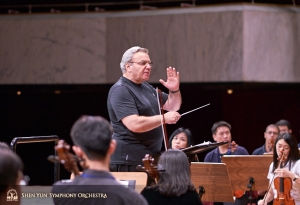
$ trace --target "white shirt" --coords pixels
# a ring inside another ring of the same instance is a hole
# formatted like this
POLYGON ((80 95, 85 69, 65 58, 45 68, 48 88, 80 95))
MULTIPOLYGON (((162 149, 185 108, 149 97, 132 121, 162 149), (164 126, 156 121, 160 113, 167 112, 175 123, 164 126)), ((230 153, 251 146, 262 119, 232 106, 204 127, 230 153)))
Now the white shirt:
MULTIPOLYGON (((296 205, 300 205, 300 184, 296 183, 297 182, 292 181, 292 188, 290 192, 291 197, 294 199, 296 205)), ((290 171, 297 175, 300 175, 300 160, 296 160, 298 161, 292 163, 291 165, 291 169, 290 171)), ((273 162, 272 162, 269 168, 269 170, 267 178, 270 180, 272 180, 274 175, 274 173, 272 173, 273 166, 273 162)), ((277 191, 275 188, 274 183, 272 183, 271 187, 273 191, 274 195, 274 199, 277 198, 277 191)), ((289 161, 286 166, 284 168, 290 169, 289 168, 289 161)), ((275 178, 279 177, 278 176, 276 173, 275 178)))

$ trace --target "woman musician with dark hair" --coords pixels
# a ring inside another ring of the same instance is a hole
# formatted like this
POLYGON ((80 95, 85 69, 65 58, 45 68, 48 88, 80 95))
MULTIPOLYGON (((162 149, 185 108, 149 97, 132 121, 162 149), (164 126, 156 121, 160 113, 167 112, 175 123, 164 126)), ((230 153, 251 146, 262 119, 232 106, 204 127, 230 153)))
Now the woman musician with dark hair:
POLYGON ((280 133, 275 142, 273 154, 273 161, 270 166, 267 178, 270 180, 270 189, 266 194, 263 200, 258 201, 258 205, 265 205, 273 200, 273 204, 280 204, 279 201, 284 199, 286 202, 285 204, 290 204, 300 205, 300 177, 299 179, 300 171, 300 158, 298 149, 297 142, 294 136, 289 133, 285 132, 281 134, 280 133), (284 190, 284 193, 282 193, 283 190, 279 188, 281 184, 277 182, 284 183, 284 189, 291 188, 288 190, 284 190), (287 185, 291 185, 288 187, 287 185))
POLYGON ((159 172, 158 177, 157 183, 151 186, 145 187, 141 193, 146 199, 150 205, 187 205, 185 204, 194 205, 202 205, 198 194, 193 185, 191 181, 191 176, 190 165, 188 159, 185 154, 181 151, 176 149, 169 149, 160 156, 157 167, 164 171, 159 172))
MULTIPOLYGON (((194 145, 194 143, 193 136, 191 132, 188 128, 180 127, 173 132, 169 139, 169 148, 174 149, 181 149, 189 147, 194 145)), ((195 162, 199 162, 199 160, 196 154, 195 154, 191 160, 191 161, 195 162)))

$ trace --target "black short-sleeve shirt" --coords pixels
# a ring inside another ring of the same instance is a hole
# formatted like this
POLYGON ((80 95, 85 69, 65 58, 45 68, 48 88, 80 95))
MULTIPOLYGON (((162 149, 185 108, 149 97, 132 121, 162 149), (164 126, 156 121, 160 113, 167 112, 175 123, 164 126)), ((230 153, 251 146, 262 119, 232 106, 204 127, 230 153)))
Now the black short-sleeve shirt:
MULTIPOLYGON (((149 154, 154 157, 160 154, 161 147, 163 138, 162 127, 158 127, 149 131, 141 133, 135 133, 126 128, 126 127, 121 120, 125 117, 132 115, 147 116, 151 116, 158 115, 160 112, 156 95, 156 90, 149 83, 145 82, 141 84, 137 84, 122 76, 111 88, 108 95, 107 104, 110 120, 114 130, 113 138, 117 140, 117 148, 111 159, 111 164, 121 164, 136 165, 141 164, 145 154, 149 154)), ((163 92, 163 104, 167 101, 168 95, 163 92)))

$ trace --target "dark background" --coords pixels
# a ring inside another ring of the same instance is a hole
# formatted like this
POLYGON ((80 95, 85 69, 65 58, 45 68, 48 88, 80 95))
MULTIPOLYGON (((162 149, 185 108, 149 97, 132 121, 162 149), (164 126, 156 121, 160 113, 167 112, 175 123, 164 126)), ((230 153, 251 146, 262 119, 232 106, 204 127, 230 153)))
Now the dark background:
POLYGON ((60 11, 58 12, 85 12, 86 8, 85 4, 89 3, 88 10, 90 12, 94 12, 96 7, 104 11, 136 10, 141 8, 141 6, 145 6, 156 7, 157 9, 170 8, 179 8, 183 4, 190 4, 196 6, 200 6, 220 4, 248 3, 263 4, 269 4, 292 5, 300 5, 300 0, 193 0, 188 1, 184 0, 121 0, 57 0, 0 0, 0 14, 7 14, 11 10, 17 11, 20 13, 28 13, 29 11, 28 5, 31 5, 31 13, 38 13, 42 12, 45 13, 49 13, 52 8, 60 11))
MULTIPOLYGON (((206 141, 213 141, 210 129, 215 121, 224 120, 232 124, 232 138, 240 145, 245 147, 251 155, 255 148, 262 146, 264 142, 264 132, 267 125, 276 122, 281 119, 287 119, 291 123, 293 132, 299 142, 300 116, 300 83, 287 83, 277 84, 269 83, 182 83, 180 87, 183 99, 183 103, 179 112, 183 113, 209 103, 211 105, 204 108, 183 116, 176 125, 167 125, 167 131, 169 135, 180 126, 190 128, 197 144, 206 141), (233 89, 233 94, 227 94, 227 89, 233 89)), ((1 109, 0 120, 0 141, 4 141, 10 144, 11 140, 15 137, 41 136, 56 135, 72 144, 69 133, 72 125, 81 115, 100 115, 109 120, 106 105, 107 95, 111 85, 0 85, 0 93, 1 97, 0 104, 1 109), (17 95, 17 91, 22 91, 21 95, 17 95), (61 94, 55 94, 58 90, 61 94)), ((47 157, 54 154, 54 142, 22 144, 17 145, 17 152, 21 157, 25 165, 24 173, 29 176, 31 185, 49 185, 53 183, 54 164, 47 161, 47 157)), ((69 178, 69 173, 61 166, 61 178, 69 178)), ((199 154, 200 162, 204 159, 206 152, 199 154)), ((157 84, 152 85, 166 91, 162 85, 157 84)))

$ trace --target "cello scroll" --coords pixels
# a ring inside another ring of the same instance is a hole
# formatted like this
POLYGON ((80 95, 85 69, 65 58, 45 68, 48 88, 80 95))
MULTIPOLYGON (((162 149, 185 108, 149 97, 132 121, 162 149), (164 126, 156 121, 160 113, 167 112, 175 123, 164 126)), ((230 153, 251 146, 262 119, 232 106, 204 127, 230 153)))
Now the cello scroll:
POLYGON ((154 158, 148 154, 146 154, 142 161, 143 161, 144 166, 138 165, 136 169, 139 171, 144 171, 157 182, 157 181, 159 178, 159 172, 166 171, 163 169, 158 169, 157 165, 154 164, 154 158))
POLYGON ((79 159, 78 158, 77 156, 70 153, 70 147, 72 147, 63 140, 59 140, 57 144, 54 149, 56 150, 58 156, 57 157, 53 156, 49 156, 48 159, 49 161, 54 162, 59 162, 64 165, 65 169, 69 171, 69 172, 73 172, 75 175, 79 175, 80 174, 79 169, 77 165, 77 162, 83 161, 79 159))

